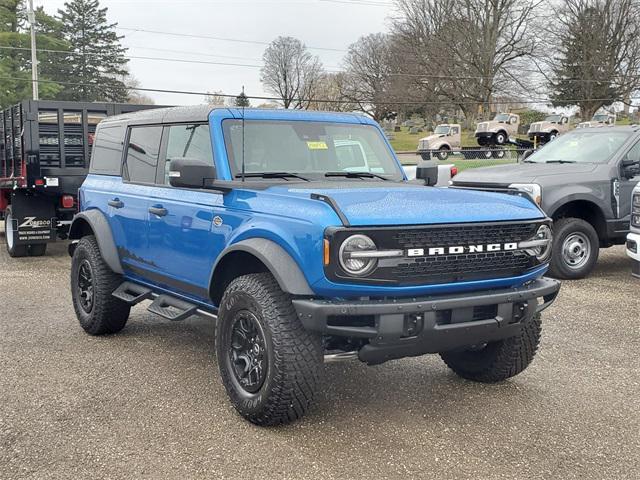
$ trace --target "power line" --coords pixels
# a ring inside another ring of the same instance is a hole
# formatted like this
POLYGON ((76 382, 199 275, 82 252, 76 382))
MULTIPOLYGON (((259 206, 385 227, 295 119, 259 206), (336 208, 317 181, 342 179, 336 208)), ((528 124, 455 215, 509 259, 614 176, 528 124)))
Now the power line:
MULTIPOLYGON (((125 55, 126 58, 131 59, 197 64, 238 67, 251 68, 261 68, 263 65, 251 64, 197 60, 147 56, 125 55)), ((406 77, 453 81, 480 80, 493 80, 496 78, 492 76, 469 75, 419 74, 396 72, 388 73, 389 76, 400 77, 406 77)), ((44 49, 39 47, 38 52, 63 54, 81 56, 97 56, 101 55, 100 53, 86 52, 77 52, 62 50, 44 49)), ((603 81, 599 79, 572 79, 569 78, 561 80, 582 83, 602 83, 603 81)), ((0 50, 7 50, 30 51, 29 48, 22 47, 0 46, 0 50)), ((622 77, 627 80, 633 78, 640 78, 640 75, 616 75, 616 77, 622 77)), ((332 70, 328 73, 348 73, 342 70, 332 70)), ((520 69, 520 71, 532 73, 537 73, 532 70, 520 69)))
MULTIPOLYGON (((470 101, 458 102, 445 100, 439 101, 393 101, 381 102, 370 99, 342 100, 313 98, 309 99, 305 98, 297 98, 293 100, 305 103, 346 104, 352 104, 356 103, 365 104, 372 104, 396 106, 454 105, 477 105, 481 104, 498 106, 509 103, 520 104, 547 104, 552 103, 552 100, 545 98, 535 99, 513 99, 502 101, 497 101, 485 102, 468 100, 470 101)), ((127 90, 150 92, 206 96, 212 94, 212 92, 189 91, 181 90, 134 87, 126 87, 127 90)), ((597 102, 612 103, 622 101, 622 99, 616 98, 599 98, 565 99, 560 98, 553 101, 562 103, 597 102)), ((39 80, 40 83, 47 83, 71 86, 106 87, 106 84, 79 82, 69 82, 49 80, 39 80)), ((249 99, 269 101, 280 101, 281 97, 265 96, 256 96, 246 95, 249 99)), ((32 82, 32 79, 7 76, 0 76, 0 79, 28 82, 32 82)), ((215 93, 216 96, 224 98, 235 98, 239 95, 220 93, 215 93)), ((628 101, 640 100, 640 97, 630 97, 628 101)))
MULTIPOLYGON (((171 32, 143 29, 139 28, 121 27, 114 27, 120 30, 155 34, 182 37, 206 39, 239 43, 258 45, 270 45, 271 42, 258 41, 252 40, 228 38, 197 34, 190 34, 175 32, 171 32)), ((326 47, 319 47, 307 46, 308 49, 340 52, 346 52, 346 50, 326 47)))

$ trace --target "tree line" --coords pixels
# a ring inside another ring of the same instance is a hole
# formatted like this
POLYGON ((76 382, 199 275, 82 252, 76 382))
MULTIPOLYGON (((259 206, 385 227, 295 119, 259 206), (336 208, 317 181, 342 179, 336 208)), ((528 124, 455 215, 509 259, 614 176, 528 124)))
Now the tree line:
POLYGON ((470 120, 497 110, 501 105, 517 106, 539 104, 560 107, 577 106, 582 118, 589 118, 600 108, 618 101, 629 106, 640 84, 640 1, 634 0, 395 0, 395 13, 390 20, 389 31, 363 36, 349 47, 338 72, 328 72, 300 40, 289 37, 278 37, 264 51, 261 78, 264 88, 279 99, 284 108, 309 108, 348 111, 359 110, 379 120, 401 112, 405 114, 418 113, 428 116, 445 113, 459 114, 470 120))
MULTIPOLYGON (((122 36, 116 35, 115 24, 107 22, 106 8, 101 8, 98 0, 70 0, 54 15, 47 14, 41 6, 35 12, 38 52, 39 92, 42 99, 75 101, 131 102, 148 103, 150 99, 135 94, 129 88, 137 86, 136 80, 130 76, 127 67, 126 49, 121 44, 122 36)), ((30 39, 26 0, 0 0, 0 106, 6 107, 32 96, 30 39)))

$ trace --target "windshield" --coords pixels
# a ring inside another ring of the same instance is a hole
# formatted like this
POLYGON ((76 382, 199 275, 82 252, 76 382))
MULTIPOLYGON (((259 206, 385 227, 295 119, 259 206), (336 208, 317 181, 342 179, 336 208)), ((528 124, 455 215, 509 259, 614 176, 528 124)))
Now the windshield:
MULTIPOLYGON (((387 179, 399 181, 403 179, 402 173, 378 129, 369 125, 346 124, 305 121, 268 121, 246 120, 244 126, 244 150, 243 148, 243 122, 239 120, 224 120, 223 127, 226 147, 232 174, 237 178, 242 171, 242 156, 244 151, 245 173, 255 177, 265 173, 294 173, 306 179, 324 179, 327 173, 344 172, 354 174, 367 174, 367 179, 374 180, 387 179)), ((350 178, 354 175, 344 175, 342 178, 350 178)), ((341 178, 337 174, 330 177, 341 178)))
POLYGON ((562 116, 560 115, 550 115, 546 117, 545 120, 547 122, 559 123, 561 120, 562 116))
POLYGON ((592 120, 598 122, 605 122, 608 120, 609 116, 606 114, 598 114, 593 116, 592 120))
POLYGON ((630 131, 605 132, 581 131, 576 130, 553 140, 528 158, 525 162, 540 163, 606 163, 621 147, 631 135, 630 131))
POLYGON ((442 134, 446 135, 449 133, 450 127, 448 126, 440 125, 442 126, 437 126, 434 132, 434 134, 442 134))
POLYGON ((495 116, 494 121, 501 122, 508 122, 509 118, 510 118, 509 114, 499 114, 495 116))

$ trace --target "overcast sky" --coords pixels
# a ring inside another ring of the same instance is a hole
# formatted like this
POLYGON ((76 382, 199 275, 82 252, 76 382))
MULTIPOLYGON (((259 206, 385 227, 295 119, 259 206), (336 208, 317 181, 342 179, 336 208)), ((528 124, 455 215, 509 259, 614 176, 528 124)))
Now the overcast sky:
MULTIPOLYGON (((259 80, 259 68, 265 45, 279 35, 296 37, 306 43, 313 53, 319 55, 327 70, 337 70, 347 47, 364 34, 385 31, 389 16, 393 13, 391 0, 110 0, 101 0, 101 5, 108 8, 108 19, 124 29, 117 31, 124 36, 123 44, 129 48, 127 55, 135 57, 159 57, 206 62, 234 63, 254 66, 237 66, 184 63, 132 58, 129 63, 130 72, 140 81, 142 87, 188 91, 220 91, 233 94, 240 93, 243 84, 248 95, 265 95, 259 80), (130 31, 123 28, 148 30, 240 40, 248 43, 130 31)), ((201 104, 204 98, 199 95, 148 93, 159 104, 201 104)), ((64 0, 34 0, 34 6, 43 6, 48 13, 53 14, 64 5, 64 0)))

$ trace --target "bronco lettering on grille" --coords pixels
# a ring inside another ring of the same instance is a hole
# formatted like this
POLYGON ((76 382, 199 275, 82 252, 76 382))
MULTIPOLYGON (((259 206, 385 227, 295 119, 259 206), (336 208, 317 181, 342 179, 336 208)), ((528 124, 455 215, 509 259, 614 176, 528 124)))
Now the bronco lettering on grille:
POLYGON ((406 255, 409 257, 434 256, 443 255, 452 255, 468 253, 478 253, 504 251, 511 251, 519 249, 516 242, 502 244, 498 243, 495 244, 458 246, 439 247, 419 248, 414 248, 406 250, 406 255))

